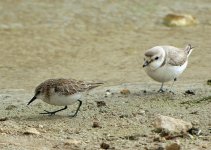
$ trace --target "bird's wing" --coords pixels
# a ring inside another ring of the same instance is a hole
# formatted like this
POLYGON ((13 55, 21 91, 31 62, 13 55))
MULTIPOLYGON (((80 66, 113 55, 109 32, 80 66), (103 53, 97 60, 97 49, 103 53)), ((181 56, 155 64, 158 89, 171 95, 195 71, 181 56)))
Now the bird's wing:
POLYGON ((187 55, 184 50, 180 49, 177 48, 172 46, 167 46, 169 47, 164 47, 164 51, 165 50, 167 55, 166 56, 166 63, 167 63, 174 66, 179 66, 183 65, 186 61, 187 59, 187 55))
POLYGON ((98 86, 102 84, 103 83, 99 84, 101 83, 96 83, 81 81, 79 81, 72 79, 64 81, 61 84, 57 85, 56 84, 55 91, 55 92, 59 92, 60 94, 67 95, 72 95, 78 92, 82 92, 87 91, 98 86))

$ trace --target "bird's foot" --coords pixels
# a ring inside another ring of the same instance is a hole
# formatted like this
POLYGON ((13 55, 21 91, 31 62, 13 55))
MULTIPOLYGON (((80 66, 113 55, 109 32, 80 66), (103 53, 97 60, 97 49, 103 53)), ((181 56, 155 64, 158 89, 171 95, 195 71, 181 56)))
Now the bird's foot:
POLYGON ((43 110, 46 112, 42 113, 39 114, 46 114, 50 116, 55 115, 57 111, 49 112, 51 111, 43 110))
POLYGON ((158 91, 158 93, 164 93, 165 91, 165 89, 164 91, 161 87, 158 91))

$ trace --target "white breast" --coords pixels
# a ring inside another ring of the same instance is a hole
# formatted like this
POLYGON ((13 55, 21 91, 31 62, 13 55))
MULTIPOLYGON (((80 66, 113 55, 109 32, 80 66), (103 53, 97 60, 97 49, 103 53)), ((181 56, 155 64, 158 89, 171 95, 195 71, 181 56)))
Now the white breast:
POLYGON ((48 103, 52 105, 56 105, 61 106, 70 105, 76 102, 82 97, 82 94, 81 93, 77 93, 70 96, 60 95, 59 95, 56 93, 55 93, 51 95, 49 100, 45 99, 47 100, 43 99, 43 102, 44 100, 47 104, 48 103))
POLYGON ((182 72, 186 69, 188 61, 187 61, 181 66, 173 66, 168 64, 163 66, 164 67, 159 68, 155 70, 151 69, 148 65, 145 70, 148 75, 153 79, 159 82, 167 82, 172 80, 182 74, 182 72))

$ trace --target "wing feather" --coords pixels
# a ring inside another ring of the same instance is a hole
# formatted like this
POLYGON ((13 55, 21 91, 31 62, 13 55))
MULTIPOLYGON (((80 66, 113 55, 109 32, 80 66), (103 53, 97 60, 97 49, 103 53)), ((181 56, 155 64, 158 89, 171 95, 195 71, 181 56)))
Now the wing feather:
POLYGON ((179 66, 183 65, 186 61, 187 59, 187 55, 184 50, 176 48, 177 47, 169 46, 165 46, 163 47, 166 52, 167 56, 166 54, 166 63, 167 63, 174 66, 179 66))

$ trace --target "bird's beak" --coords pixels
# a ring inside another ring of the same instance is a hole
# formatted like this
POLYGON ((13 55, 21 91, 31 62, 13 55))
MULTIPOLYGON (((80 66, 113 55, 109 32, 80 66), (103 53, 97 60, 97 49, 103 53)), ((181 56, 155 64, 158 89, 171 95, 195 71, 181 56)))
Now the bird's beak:
POLYGON ((143 68, 149 65, 149 62, 147 61, 145 61, 143 65, 143 68))
POLYGON ((33 102, 36 98, 36 96, 35 96, 28 102, 27 106, 28 105, 33 102))

